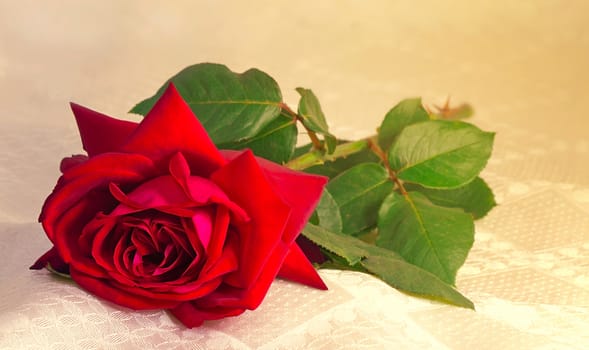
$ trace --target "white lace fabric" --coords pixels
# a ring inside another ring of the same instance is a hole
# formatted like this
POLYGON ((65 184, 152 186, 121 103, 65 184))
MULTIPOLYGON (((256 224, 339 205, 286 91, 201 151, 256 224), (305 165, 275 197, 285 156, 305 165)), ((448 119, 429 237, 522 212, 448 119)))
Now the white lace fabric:
POLYGON ((260 0, 252 2, 185 2, 172 6, 138 1, 89 3, 61 2, 60 6, 36 2, 0 3, 0 349, 484 349, 589 349, 589 124, 585 113, 589 96, 589 34, 585 19, 589 6, 586 2, 500 1, 483 5, 459 0, 443 5, 439 2, 375 1, 369 5, 351 1, 281 3, 260 0), (207 323, 202 328, 186 329, 165 311, 136 312, 119 307, 88 294, 72 282, 28 267, 51 246, 36 219, 43 201, 57 180, 59 159, 81 151, 74 120, 66 105, 71 100, 111 115, 138 119, 124 114, 135 103, 153 93, 165 79, 187 65, 202 61, 224 62, 237 72, 256 65, 271 74, 281 84, 287 102, 296 107, 295 86, 311 87, 319 97, 335 134, 353 139, 371 134, 388 108, 403 97, 422 95, 425 103, 442 103, 447 93, 473 104, 477 113, 472 123, 497 133, 494 154, 482 175, 494 190, 499 204, 488 216, 477 222, 475 244, 457 279, 458 289, 475 302, 476 312, 404 295, 371 276, 354 272, 321 270, 330 291, 320 291, 278 279, 260 308, 240 316, 207 323))

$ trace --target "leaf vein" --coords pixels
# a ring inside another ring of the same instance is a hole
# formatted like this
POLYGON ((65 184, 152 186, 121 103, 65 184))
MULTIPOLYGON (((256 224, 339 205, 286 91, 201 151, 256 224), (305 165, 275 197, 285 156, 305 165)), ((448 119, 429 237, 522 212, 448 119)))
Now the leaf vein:
POLYGON ((439 254, 434 245, 429 235, 429 231, 425 228, 424 220, 413 200, 408 194, 403 194, 404 197, 411 207, 412 211, 413 211, 426 240, 427 243, 430 248, 431 252, 434 254, 436 259, 443 270, 447 277, 450 277, 451 275, 444 264, 443 264, 439 254))

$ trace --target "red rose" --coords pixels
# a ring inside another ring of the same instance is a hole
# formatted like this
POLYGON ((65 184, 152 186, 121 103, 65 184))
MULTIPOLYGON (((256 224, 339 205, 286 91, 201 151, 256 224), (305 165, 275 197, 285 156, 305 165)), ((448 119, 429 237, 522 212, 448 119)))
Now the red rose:
POLYGON ((77 105, 72 105, 87 156, 79 155, 64 159, 61 164, 62 175, 45 203, 39 219, 54 247, 37 261, 31 268, 42 268, 49 263, 54 269, 69 273, 74 281, 89 292, 115 303, 135 309, 168 309, 187 327, 200 326, 203 321, 237 315, 260 304, 276 275, 322 289, 326 287, 295 241, 317 203, 326 182, 325 178, 293 171, 254 156, 251 151, 219 151, 174 87, 170 87, 140 124, 114 119, 77 105))

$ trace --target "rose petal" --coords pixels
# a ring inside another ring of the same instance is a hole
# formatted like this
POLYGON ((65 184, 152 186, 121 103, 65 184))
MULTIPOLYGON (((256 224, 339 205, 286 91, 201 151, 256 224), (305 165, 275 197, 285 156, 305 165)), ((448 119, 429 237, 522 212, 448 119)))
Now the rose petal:
MULTIPOLYGON (((202 269, 202 271, 206 271, 222 256, 229 228, 230 220, 229 209, 223 206, 218 206, 216 210, 213 226, 212 225, 213 230, 209 244, 206 248, 207 250, 207 258, 205 264, 202 269)), ((192 263, 185 273, 189 276, 197 272, 193 269, 196 267, 192 263)))
POLYGON ((60 163, 60 168, 61 174, 65 172, 69 169, 85 162, 89 159, 89 157, 85 155, 73 155, 70 157, 64 157, 60 163))
POLYGON ((191 328, 201 326, 204 321, 220 319, 227 317, 241 315, 246 309, 216 307, 212 308, 202 308, 196 307, 192 302, 184 302, 175 307, 170 310, 175 317, 187 327, 191 328))
POLYGON ((234 286, 249 287, 257 280, 262 270, 266 268, 267 262, 270 254, 281 240, 291 210, 275 193, 272 185, 268 180, 250 150, 247 150, 211 175, 212 180, 231 196, 231 199, 247 212, 251 220, 248 224, 236 225, 240 235, 239 271, 227 277, 226 282, 234 286), (236 174, 239 174, 239 181, 236 181, 236 174))
POLYGON ((112 215, 125 215, 148 209, 154 209, 177 216, 186 217, 192 217, 195 213, 194 207, 202 206, 212 204, 220 204, 225 206, 231 210, 238 220, 244 221, 248 219, 247 214, 236 204, 231 201, 220 187, 210 180, 196 176, 191 176, 187 181, 189 197, 185 191, 172 176, 165 175, 153 179, 143 183, 128 194, 126 194, 114 183, 109 184, 110 192, 121 204, 117 208, 113 210, 112 215))
POLYGON ((53 236, 53 242, 64 262, 71 264, 83 263, 89 254, 91 247, 91 242, 86 239, 83 235, 83 229, 86 224, 94 218, 97 212, 114 207, 114 202, 112 198, 102 191, 96 191, 89 193, 66 211, 57 217, 49 216, 42 224, 49 237, 50 232, 60 233, 53 236))
POLYGON ((314 267, 309 261, 303 252, 297 244, 293 242, 278 274, 279 277, 283 278, 303 284, 312 287, 323 290, 327 290, 328 289, 314 267))
POLYGON ((190 176, 190 169, 188 164, 185 158, 182 154, 183 153, 177 152, 171 159, 169 163, 169 171, 172 176, 182 188, 186 191, 188 196, 189 191, 188 190, 188 185, 187 183, 190 176))
POLYGON ((205 208, 199 208, 199 210, 196 210, 192 218, 196 232, 201 243, 204 248, 208 247, 211 238, 212 230, 212 217, 214 213, 211 208, 203 207, 205 208))
POLYGON ((169 157, 179 152, 183 153, 191 167, 191 173, 195 175, 206 176, 225 163, 225 161, 194 114, 171 83, 164 93, 134 132, 123 147, 126 152, 143 154, 154 160, 161 168, 167 168, 169 157))
MULTIPOLYGON (((283 240, 288 243, 292 242, 299 234, 314 210, 322 194, 324 187, 328 181, 327 177, 308 174, 291 170, 262 158, 256 158, 259 165, 264 171, 276 191, 282 199, 292 210, 284 236, 283 240)), ((223 156, 230 160, 238 156, 239 152, 222 150, 223 156)))
MULTIPOLYGON (((111 302, 137 310, 162 309, 168 309, 173 308, 179 304, 179 301, 167 299, 165 297, 155 298, 134 293, 130 293, 123 287, 116 285, 111 285, 112 281, 102 279, 98 279, 84 274, 72 268, 71 273, 72 279, 79 285, 91 293, 111 302)), ((140 288, 134 287, 134 290, 140 290, 140 288)))
MULTIPOLYGON (((151 160, 143 156, 126 154, 109 153, 95 156, 87 161, 69 169, 61 176, 53 192, 45 201, 39 220, 43 225, 50 240, 55 241, 56 234, 53 227, 56 220, 66 213, 77 203, 81 201, 91 193, 98 189, 106 189, 109 183, 113 182, 121 184, 141 182, 150 177, 155 171, 151 160)), ((80 230, 59 230, 73 235, 80 230)), ((96 205, 89 205, 88 208, 96 209, 96 205)))
MULTIPOLYGON (((319 200, 328 178, 321 176, 311 175, 293 171, 261 158, 255 158, 281 197, 292 208, 282 240, 288 244, 293 244, 290 249, 289 258, 284 262, 289 265, 281 272, 285 278, 290 279, 321 289, 326 288, 310 262, 306 258, 294 241, 308 220, 319 200), (294 271, 300 267, 300 272, 294 271)), ((230 162, 239 157, 240 152, 232 151, 220 151, 230 162)))
POLYGON ((87 108, 81 106, 71 102, 71 108, 76 119, 82 142, 83 147, 87 152, 90 157, 103 153, 117 151, 124 144, 131 133, 136 129, 138 124, 133 122, 115 119, 87 108))
POLYGON ((64 262, 59 255, 57 249, 53 247, 40 257, 30 268, 31 269, 38 270, 46 267, 50 264, 51 268, 60 273, 69 274, 69 265, 64 262))
POLYGON ((160 176, 143 183, 128 194, 126 194, 114 183, 110 183, 109 186, 111 193, 122 205, 117 206, 111 214, 115 216, 125 215, 131 213, 148 209, 158 209, 168 207, 180 207, 190 206, 190 199, 186 197, 185 193, 182 189, 172 177, 167 176, 160 176))
POLYGON ((257 308, 263 300, 268 291, 269 287, 276 277, 280 268, 281 267, 288 252, 288 247, 284 242, 280 241, 267 260, 266 264, 257 277, 258 278, 245 288, 237 287, 233 285, 228 285, 222 289, 218 289, 195 302, 197 306, 214 307, 243 308, 252 310, 257 308))

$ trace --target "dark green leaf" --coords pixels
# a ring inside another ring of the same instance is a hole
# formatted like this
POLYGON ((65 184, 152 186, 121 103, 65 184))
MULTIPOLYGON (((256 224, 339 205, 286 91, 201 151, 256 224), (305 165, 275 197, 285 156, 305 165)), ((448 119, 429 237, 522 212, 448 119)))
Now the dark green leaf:
POLYGON ((378 143, 381 148, 386 151, 404 128, 409 125, 423 121, 429 120, 429 115, 422 105, 421 98, 404 99, 394 107, 386 114, 378 132, 378 143))
POLYGON ((482 178, 478 177, 466 185, 458 188, 443 190, 425 188, 421 186, 413 184, 405 184, 405 189, 418 191, 422 193, 435 204, 446 207, 461 208, 466 212, 472 214, 475 219, 483 218, 496 204, 492 191, 482 178))
POLYGON ((286 163, 292 156, 296 147, 297 131, 296 123, 292 118, 282 115, 271 122, 258 134, 253 137, 240 142, 235 142, 217 145, 222 149, 241 149, 250 148, 256 155, 280 164, 286 163))
POLYGON ((338 205, 335 201, 327 188, 325 188, 323 192, 322 196, 316 208, 317 217, 320 226, 334 232, 342 232, 342 221, 338 205))
POLYGON ((472 216, 459 209, 441 207, 432 203, 422 194, 418 192, 410 192, 404 196, 393 192, 384 201, 379 211, 378 225, 379 233, 376 244, 399 253, 404 259, 434 274, 447 283, 454 284, 457 271, 463 264, 474 241, 474 226, 472 216))
POLYGON ((376 223, 378 210, 383 200, 392 190, 393 186, 388 176, 387 170, 381 166, 375 163, 362 163, 347 170, 331 180, 326 187, 339 207, 342 221, 342 233, 353 234, 375 225, 376 223))
POLYGON ((353 237, 334 233, 315 225, 307 224, 303 231, 303 235, 324 249, 346 260, 335 259, 335 267, 339 268, 347 262, 356 271, 359 265, 388 284, 400 290, 452 304, 468 308, 474 308, 473 303, 452 287, 433 274, 407 262, 399 255, 389 250, 371 245, 353 237))
POLYGON ((223 65, 207 63, 203 63, 187 67, 165 83, 154 96, 139 103, 129 112, 144 115, 148 113, 167 87, 170 81, 174 83, 176 88, 206 129, 209 135, 216 144, 240 141, 256 136, 272 121, 280 115, 282 96, 280 90, 276 82, 267 74, 256 69, 251 69, 241 74, 234 73, 223 65))
POLYGON ((326 121, 325 116, 321 108, 319 101, 312 90, 299 87, 295 90, 302 96, 299 102, 298 111, 299 114, 302 118, 302 123, 310 130, 323 135, 328 155, 329 154, 333 153, 336 146, 336 139, 329 131, 328 125, 326 121))
POLYGON ((464 122, 435 120, 422 122, 406 127, 401 133, 388 154, 389 163, 400 179, 430 188, 455 188, 466 184, 473 180, 485 166, 491 154, 494 134, 482 131, 473 125, 464 122))

